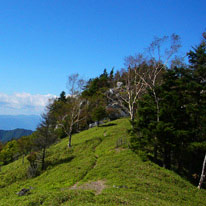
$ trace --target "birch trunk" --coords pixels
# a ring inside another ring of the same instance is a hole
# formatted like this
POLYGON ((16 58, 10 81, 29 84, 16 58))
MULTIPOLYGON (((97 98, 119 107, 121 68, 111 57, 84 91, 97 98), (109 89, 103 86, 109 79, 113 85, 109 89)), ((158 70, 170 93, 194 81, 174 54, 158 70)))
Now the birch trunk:
POLYGON ((73 135, 69 134, 69 140, 68 147, 71 148, 71 140, 72 136, 73 135))
POLYGON ((204 158, 202 170, 201 177, 199 182, 198 189, 200 189, 203 182, 205 178, 205 169, 206 159, 206 155, 205 153, 205 158, 204 158))

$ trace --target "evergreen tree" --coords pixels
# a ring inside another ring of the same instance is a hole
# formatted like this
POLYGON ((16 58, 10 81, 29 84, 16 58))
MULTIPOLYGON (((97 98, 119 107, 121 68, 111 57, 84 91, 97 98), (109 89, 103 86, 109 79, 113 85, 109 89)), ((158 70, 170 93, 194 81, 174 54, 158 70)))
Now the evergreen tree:
POLYGON ((44 170, 45 168, 45 162, 46 152, 47 148, 57 140, 57 137, 54 131, 53 125, 54 123, 54 119, 49 111, 48 112, 43 114, 42 117, 42 121, 40 125, 37 129, 37 134, 36 132, 37 137, 35 138, 34 143, 38 151, 41 151, 41 169, 44 170))
POLYGON ((205 133, 206 135, 206 37, 203 33, 203 39, 201 43, 197 46, 192 49, 188 54, 190 64, 190 68, 192 69, 193 74, 193 78, 191 82, 190 88, 190 97, 191 101, 189 106, 188 109, 190 111, 192 122, 193 123, 191 128, 193 131, 193 144, 190 145, 190 157, 193 161, 195 165, 190 165, 190 171, 192 172, 194 171, 194 167, 200 170, 200 166, 202 161, 203 161, 206 150, 206 141, 205 143, 206 138, 205 133))
POLYGON ((63 101, 61 102, 66 102, 66 93, 63 91, 62 91, 58 100, 63 101))
POLYGON ((99 126, 99 121, 103 119, 107 116, 105 108, 100 105, 101 106, 99 106, 94 109, 93 110, 92 115, 92 119, 95 121, 97 121, 97 126, 99 126))
POLYGON ((193 142, 193 130, 191 130, 192 123, 193 123, 190 117, 190 112, 188 112, 188 106, 191 100, 187 93, 190 81, 192 77, 191 70, 182 68, 175 68, 172 70, 168 70, 164 77, 164 83, 160 86, 155 88, 159 103, 159 121, 156 120, 156 110, 154 98, 152 96, 152 90, 140 101, 138 113, 138 118, 135 123, 133 133, 138 134, 136 138, 135 135, 132 139, 132 144, 134 148, 138 146, 140 149, 140 146, 144 148, 147 154, 152 154, 153 149, 156 147, 157 151, 157 157, 163 166, 169 169, 173 163, 173 165, 181 170, 185 159, 184 154, 185 156, 189 145, 193 142))
POLYGON ((167 168, 176 168, 180 172, 185 172, 190 175, 194 173, 198 173, 201 167, 203 158, 206 150, 205 136, 206 130, 206 49, 205 38, 199 46, 195 47, 188 54, 190 64, 190 68, 174 68, 165 72, 163 80, 163 84, 154 88, 159 104, 159 122, 155 118, 155 102, 152 96, 153 91, 150 90, 139 103, 138 114, 134 123, 133 136, 131 140, 131 145, 134 150, 140 149, 145 151, 148 156, 155 157, 152 155, 152 151, 156 146, 158 159, 163 166, 167 168))

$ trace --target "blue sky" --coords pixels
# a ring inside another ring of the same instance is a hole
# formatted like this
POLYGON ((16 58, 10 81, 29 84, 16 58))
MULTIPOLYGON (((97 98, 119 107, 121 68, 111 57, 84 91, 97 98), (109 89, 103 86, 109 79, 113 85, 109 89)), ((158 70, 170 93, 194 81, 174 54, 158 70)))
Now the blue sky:
POLYGON ((98 75, 106 68, 109 70, 113 67, 120 70, 123 66, 125 56, 141 52, 150 44, 154 36, 160 37, 164 35, 169 35, 173 33, 180 35, 183 47, 180 52, 183 55, 193 46, 197 45, 200 41, 202 32, 206 31, 206 1, 204 0, 131 0, 9 0, 2 0, 0 6, 0 91, 0 114, 32 114, 41 113, 47 99, 53 95, 59 95, 62 90, 66 90, 66 83, 68 75, 77 72, 84 78, 94 77, 98 75))

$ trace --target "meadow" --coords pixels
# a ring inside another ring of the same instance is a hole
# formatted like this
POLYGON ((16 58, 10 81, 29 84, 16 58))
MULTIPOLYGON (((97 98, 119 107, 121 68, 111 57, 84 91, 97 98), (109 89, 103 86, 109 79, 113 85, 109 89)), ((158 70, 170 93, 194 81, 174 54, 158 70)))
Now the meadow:
POLYGON ((206 194, 205 190, 198 190, 198 188, 172 171, 160 167, 149 161, 144 161, 136 154, 129 149, 128 144, 130 138, 127 131, 130 127, 129 119, 120 119, 73 135, 72 140, 72 148, 68 150, 68 137, 51 146, 47 151, 46 168, 40 175, 34 178, 28 178, 27 171, 29 163, 26 159, 24 165, 21 158, 1 168, 0 177, 0 206, 37 206, 41 205, 48 206, 66 206, 68 205, 77 206, 108 205, 106 206, 125 205, 162 205, 185 206, 183 205, 197 206, 206 205, 205 198, 206 194), (23 188, 30 188, 29 193, 23 197, 16 194, 23 188))

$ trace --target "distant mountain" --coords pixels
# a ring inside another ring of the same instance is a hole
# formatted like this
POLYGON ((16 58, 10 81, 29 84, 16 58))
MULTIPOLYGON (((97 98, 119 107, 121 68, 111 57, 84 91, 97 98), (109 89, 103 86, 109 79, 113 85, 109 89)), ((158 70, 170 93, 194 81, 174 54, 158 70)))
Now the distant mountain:
POLYGON ((28 130, 36 130, 36 128, 40 122, 41 117, 38 115, 0 115, 0 130, 12 130, 18 128, 22 128, 28 130))
POLYGON ((13 139, 17 139, 23 136, 27 136, 33 133, 33 131, 31 130, 20 129, 17 129, 13 130, 0 130, 0 140, 1 142, 5 142, 9 141, 13 139))

